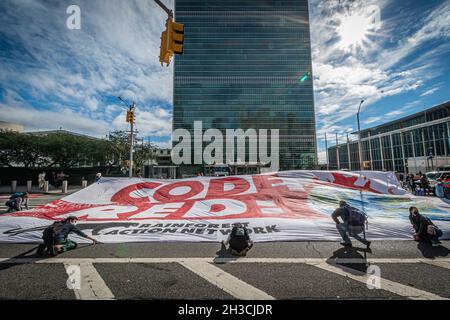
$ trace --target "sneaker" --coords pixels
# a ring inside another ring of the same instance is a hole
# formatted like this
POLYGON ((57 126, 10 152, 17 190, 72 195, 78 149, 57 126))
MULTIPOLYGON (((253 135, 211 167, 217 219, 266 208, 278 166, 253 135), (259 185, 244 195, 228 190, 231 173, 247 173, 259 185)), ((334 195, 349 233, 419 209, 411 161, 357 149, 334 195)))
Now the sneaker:
POLYGON ((440 246, 441 243, 439 242, 433 242, 432 245, 432 247, 436 247, 440 246))
POLYGON ((339 243, 343 246, 350 247, 352 247, 352 244, 351 243, 341 242, 339 243))
POLYGON ((36 254, 36 255, 40 256, 41 254, 42 256, 46 248, 46 245, 44 244, 40 244, 37 249, 36 254))
POLYGON ((58 251, 59 251, 57 247, 55 246, 51 246, 50 250, 50 254, 53 256, 57 256, 58 255, 58 251))

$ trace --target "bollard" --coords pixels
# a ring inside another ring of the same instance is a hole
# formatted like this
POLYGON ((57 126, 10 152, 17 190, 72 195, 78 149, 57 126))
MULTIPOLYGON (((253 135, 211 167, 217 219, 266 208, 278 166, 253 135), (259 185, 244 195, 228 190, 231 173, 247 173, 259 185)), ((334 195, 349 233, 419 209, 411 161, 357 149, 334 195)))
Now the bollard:
POLYGON ((44 181, 44 186, 43 190, 44 192, 48 192, 49 188, 49 181, 44 181))
POLYGON ((67 193, 68 185, 68 181, 66 180, 62 182, 62 192, 63 194, 67 193))
POLYGON ((87 186, 87 180, 82 180, 82 188, 86 188, 87 186))
POLYGON ((17 182, 18 181, 15 180, 11 181, 11 193, 15 193, 16 191, 17 186, 17 182))
POLYGON ((30 181, 27 181, 27 192, 30 193, 31 193, 32 189, 32 181, 28 180, 30 181))

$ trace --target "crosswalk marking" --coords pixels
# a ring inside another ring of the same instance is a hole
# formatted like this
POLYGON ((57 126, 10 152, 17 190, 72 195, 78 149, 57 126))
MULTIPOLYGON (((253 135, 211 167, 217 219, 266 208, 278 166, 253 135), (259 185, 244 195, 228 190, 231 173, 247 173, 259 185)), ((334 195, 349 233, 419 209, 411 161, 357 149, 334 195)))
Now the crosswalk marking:
MULTIPOLYGON (((81 270, 81 288, 74 290, 77 299, 114 299, 114 296, 94 267, 93 263, 178 263, 194 273, 238 299, 247 299, 272 300, 276 298, 213 265, 215 264, 232 263, 274 263, 305 264, 367 284, 368 274, 348 267, 341 264, 409 264, 424 263, 435 266, 450 269, 450 258, 427 259, 423 258, 385 258, 351 259, 303 258, 173 258, 64 258, 57 257, 48 259, 28 258, 0 258, 0 264, 54 264, 63 263, 67 270, 70 266, 79 266, 81 270)), ((448 300, 448 299, 432 293, 386 279, 380 278, 381 289, 409 299, 424 300, 448 300)))
POLYGON ((358 258, 342 259, 314 258, 201 258, 197 257, 163 258, 62 258, 58 257, 50 258, 13 258, 0 258, 0 263, 15 263, 19 264, 32 263, 44 264, 51 263, 133 263, 168 263, 191 262, 228 263, 314 263, 349 264, 403 264, 426 263, 432 264, 439 263, 444 263, 445 267, 450 262, 450 258, 437 258, 432 260, 424 258, 379 258, 357 259, 358 258))
MULTIPOLYGON (((392 281, 380 277, 380 286, 382 290, 388 291, 393 293, 410 299, 417 300, 448 300, 448 299, 435 294, 431 293, 421 290, 405 285, 392 281)), ((337 266, 324 262, 317 263, 306 263, 309 265, 317 267, 321 269, 367 284, 368 276, 366 273, 349 268, 341 265, 337 266)))
POLYGON ((426 261, 422 261, 427 264, 432 265, 443 268, 450 269, 450 261, 442 260, 424 260, 426 261))
POLYGON ((219 268, 207 262, 199 261, 186 261, 179 263, 192 272, 196 274, 238 299, 251 300, 273 300, 276 299, 259 289, 254 287, 219 268))
POLYGON ((91 263, 84 262, 82 263, 73 264, 71 263, 63 263, 69 276, 71 276, 69 271, 70 267, 74 266, 78 266, 80 268, 81 284, 79 289, 73 289, 77 299, 80 300, 110 300, 115 298, 113 294, 108 287, 95 268, 91 263))

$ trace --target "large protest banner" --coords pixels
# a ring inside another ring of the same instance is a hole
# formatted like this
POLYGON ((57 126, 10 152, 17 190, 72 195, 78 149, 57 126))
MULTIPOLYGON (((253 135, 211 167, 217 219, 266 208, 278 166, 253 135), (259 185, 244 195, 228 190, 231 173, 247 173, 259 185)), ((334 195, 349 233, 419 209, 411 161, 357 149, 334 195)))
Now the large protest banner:
POLYGON ((132 178, 103 178, 98 182, 80 191, 49 204, 35 209, 0 216, 0 242, 41 242, 42 230, 53 222, 71 216, 77 216, 80 220, 78 227, 88 234, 105 243, 131 242, 178 241, 196 242, 201 241, 219 241, 226 238, 231 230, 231 223, 238 222, 246 224, 254 241, 335 240, 341 239, 330 216, 341 199, 367 213, 369 217, 367 238, 374 240, 411 239, 412 229, 408 219, 408 207, 415 206, 434 221, 444 232, 444 238, 450 238, 450 203, 434 197, 417 197, 406 192, 401 186, 393 173, 364 171, 360 172, 326 171, 289 171, 261 175, 220 177, 202 177, 174 180, 159 180, 132 178))

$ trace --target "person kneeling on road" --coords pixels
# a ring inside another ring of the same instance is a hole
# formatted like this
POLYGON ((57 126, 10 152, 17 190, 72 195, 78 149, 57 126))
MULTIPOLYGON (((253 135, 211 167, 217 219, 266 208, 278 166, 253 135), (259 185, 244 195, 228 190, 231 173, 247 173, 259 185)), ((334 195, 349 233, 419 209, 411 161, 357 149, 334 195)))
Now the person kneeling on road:
POLYGON ((409 210, 410 213, 409 218, 415 232, 413 236, 415 241, 421 241, 428 242, 432 244, 432 246, 438 246, 442 243, 438 240, 444 233, 436 226, 433 223, 429 218, 420 214, 418 208, 414 207, 410 207, 409 210))
POLYGON ((336 209, 331 216, 335 223, 336 223, 336 227, 341 236, 343 240, 340 244, 344 246, 352 247, 352 244, 349 235, 367 246, 369 250, 371 242, 365 239, 365 227, 367 219, 366 214, 362 211, 349 205, 344 201, 339 201, 339 208, 336 209), (360 232, 364 234, 364 237, 359 236, 360 232), (339 221, 338 217, 340 217, 343 222, 339 221))
POLYGON ((231 232, 227 240, 221 242, 225 245, 229 245, 232 254, 239 256, 245 256, 248 251, 253 247, 253 243, 250 239, 248 229, 240 223, 234 224, 231 232))
POLYGON ((9 200, 4 204, 8 207, 8 213, 14 212, 17 211, 21 211, 25 209, 27 210, 29 209, 28 204, 29 194, 26 192, 17 192, 10 196, 9 200))
POLYGON ((90 237, 76 227, 78 219, 77 217, 72 216, 62 221, 58 221, 53 224, 45 229, 43 235, 44 244, 40 245, 37 250, 37 254, 40 255, 47 249, 51 255, 55 256, 59 253, 74 249, 77 247, 77 243, 75 241, 68 239, 68 235, 72 232, 80 236, 88 239, 92 241, 94 245, 98 242, 91 237, 90 237))

